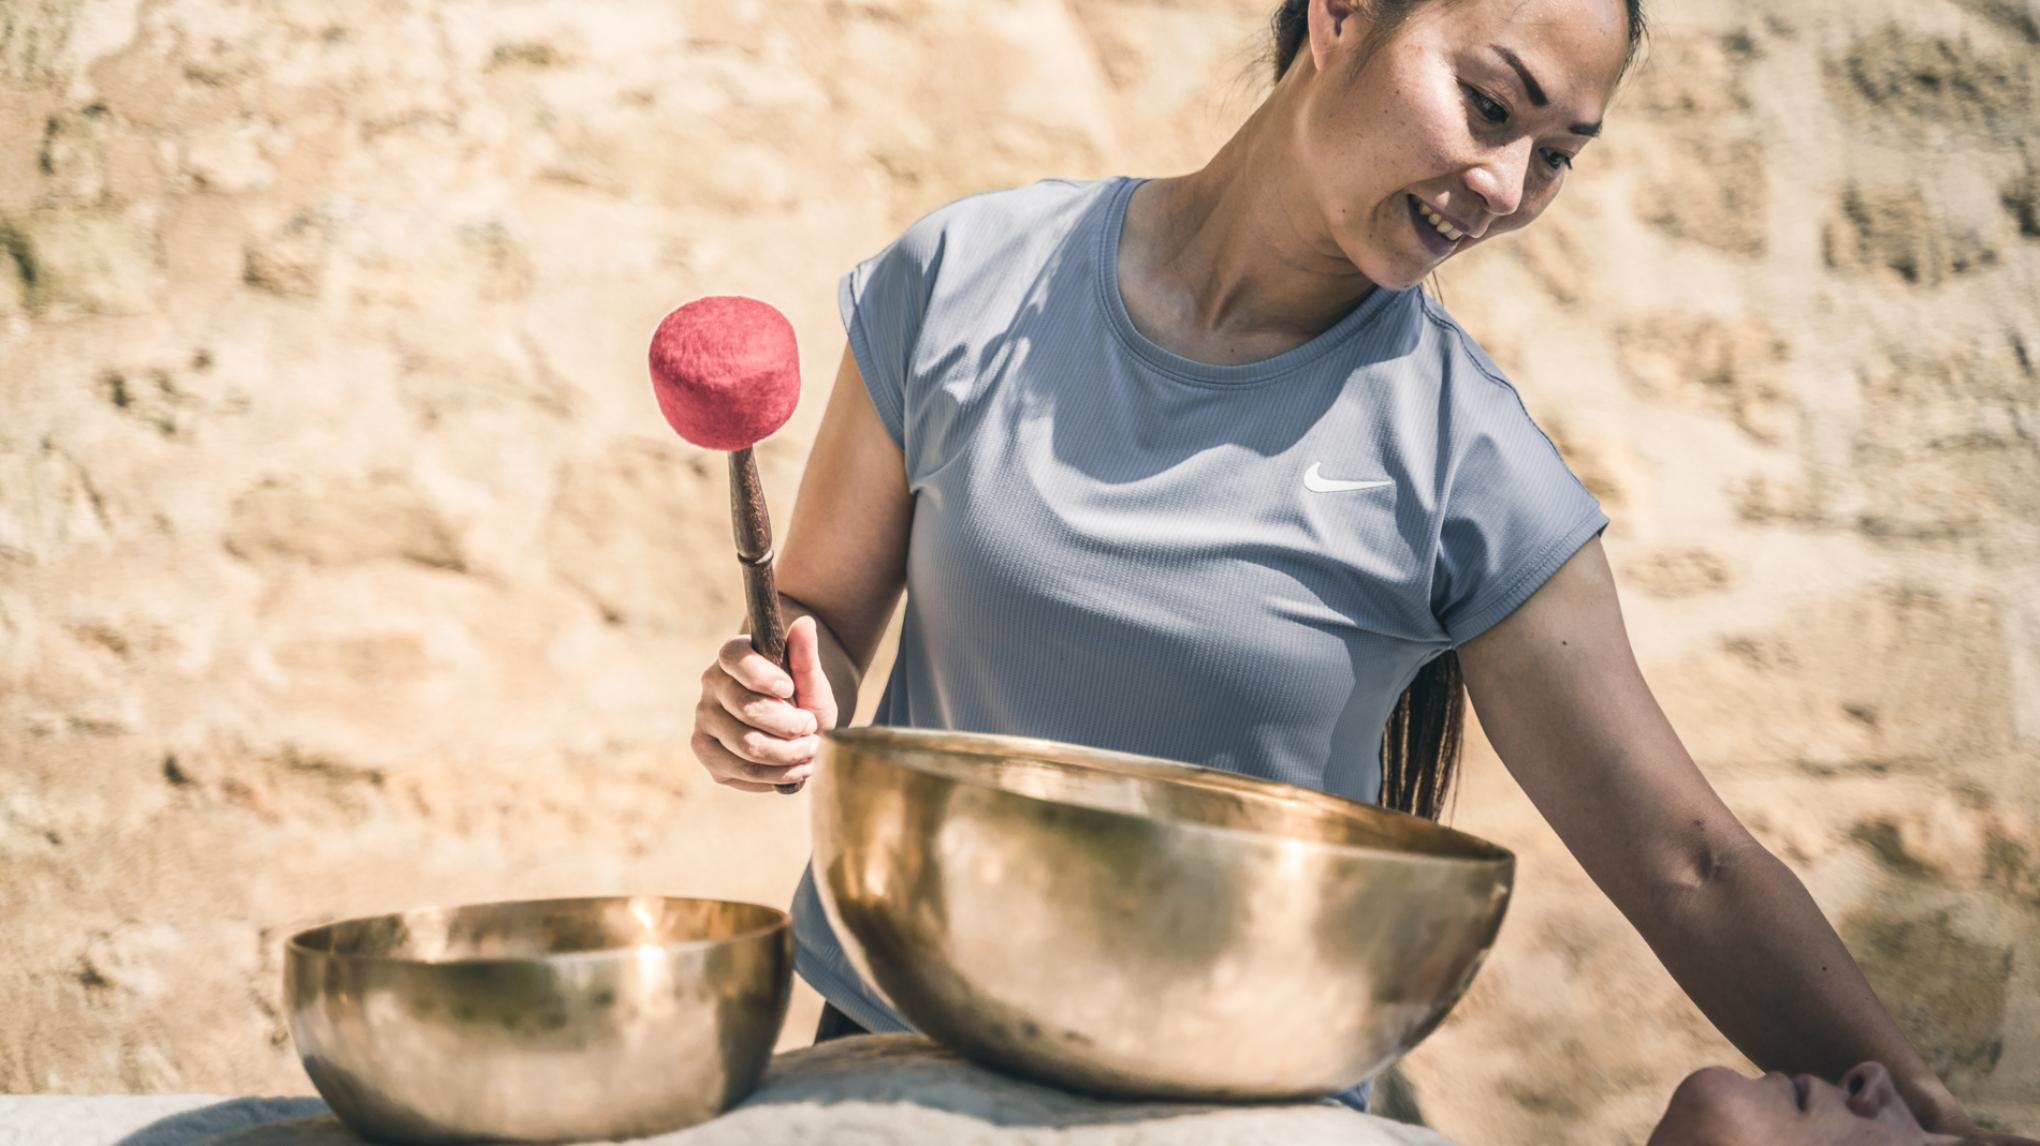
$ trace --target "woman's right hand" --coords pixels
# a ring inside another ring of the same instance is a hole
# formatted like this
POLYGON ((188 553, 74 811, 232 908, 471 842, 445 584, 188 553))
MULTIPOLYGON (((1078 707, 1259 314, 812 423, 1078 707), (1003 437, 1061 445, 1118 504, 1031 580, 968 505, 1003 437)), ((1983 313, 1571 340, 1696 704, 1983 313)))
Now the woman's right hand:
POLYGON ((800 616, 787 629, 788 673, 754 650, 748 636, 736 637, 722 645, 715 662, 704 673, 691 744, 696 757, 718 783, 744 791, 760 792, 803 781, 811 774, 821 731, 835 727, 838 715, 833 691, 821 665, 819 636, 813 616, 800 616))

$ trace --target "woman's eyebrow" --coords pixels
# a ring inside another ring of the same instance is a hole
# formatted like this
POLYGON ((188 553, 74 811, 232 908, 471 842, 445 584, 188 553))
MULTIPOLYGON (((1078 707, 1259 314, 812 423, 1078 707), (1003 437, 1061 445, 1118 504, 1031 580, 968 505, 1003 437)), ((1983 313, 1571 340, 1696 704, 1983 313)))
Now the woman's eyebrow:
POLYGON ((1540 107, 1548 106, 1549 101, 1545 93, 1535 78, 1517 55, 1506 47, 1497 44, 1491 46, 1516 73, 1523 85, 1526 95, 1533 106, 1540 107))
MULTIPOLYGON (((1495 43, 1492 48, 1516 73, 1523 86, 1525 94, 1533 107, 1548 107, 1549 99, 1541 86, 1525 64, 1512 50, 1495 43)), ((1591 138, 1598 136, 1602 128, 1601 122, 1589 123, 1577 123, 1570 125, 1568 130, 1573 134, 1591 138)))

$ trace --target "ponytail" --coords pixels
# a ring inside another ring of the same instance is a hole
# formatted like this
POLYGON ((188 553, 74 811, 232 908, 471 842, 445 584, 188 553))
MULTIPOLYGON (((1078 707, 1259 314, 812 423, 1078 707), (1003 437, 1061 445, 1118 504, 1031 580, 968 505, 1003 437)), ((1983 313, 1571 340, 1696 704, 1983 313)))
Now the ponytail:
POLYGON ((1440 817, 1458 771, 1464 720, 1465 696, 1462 673, 1456 652, 1449 651, 1424 665, 1388 715, 1381 750, 1381 789, 1378 803, 1387 808, 1434 820, 1440 817))

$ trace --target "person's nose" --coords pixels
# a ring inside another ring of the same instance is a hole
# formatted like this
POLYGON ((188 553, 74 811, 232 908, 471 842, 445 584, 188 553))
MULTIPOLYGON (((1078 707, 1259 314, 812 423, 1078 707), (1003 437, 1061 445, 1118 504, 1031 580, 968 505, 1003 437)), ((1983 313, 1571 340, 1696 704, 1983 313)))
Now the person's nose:
POLYGON ((1853 1068, 1843 1076, 1840 1085, 1847 1095, 1846 1102, 1852 1111, 1862 1117, 1874 1119, 1893 1107, 1905 1108, 1903 1102, 1887 1069, 1878 1062, 1865 1062, 1853 1068))
POLYGON ((1505 147, 1492 149, 1481 161, 1467 170, 1464 177, 1467 188, 1482 201, 1488 214, 1497 217, 1513 215, 1522 205, 1528 168, 1535 142, 1526 137, 1515 140, 1505 147))

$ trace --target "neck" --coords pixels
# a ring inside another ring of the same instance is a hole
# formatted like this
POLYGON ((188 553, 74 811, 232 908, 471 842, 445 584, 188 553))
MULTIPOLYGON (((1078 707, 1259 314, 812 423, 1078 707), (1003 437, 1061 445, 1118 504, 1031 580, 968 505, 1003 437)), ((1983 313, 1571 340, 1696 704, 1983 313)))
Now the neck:
POLYGON ((1315 76, 1307 59, 1290 73, 1202 169, 1188 175, 1150 181, 1135 197, 1147 196, 1142 228, 1129 228, 1132 267, 1151 284, 1181 320, 1200 331, 1222 335, 1311 337, 1336 323, 1373 289, 1334 241, 1304 181, 1295 150, 1296 129, 1315 76))

